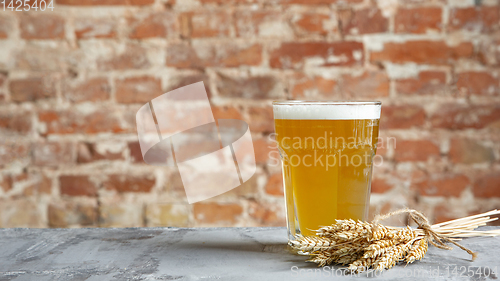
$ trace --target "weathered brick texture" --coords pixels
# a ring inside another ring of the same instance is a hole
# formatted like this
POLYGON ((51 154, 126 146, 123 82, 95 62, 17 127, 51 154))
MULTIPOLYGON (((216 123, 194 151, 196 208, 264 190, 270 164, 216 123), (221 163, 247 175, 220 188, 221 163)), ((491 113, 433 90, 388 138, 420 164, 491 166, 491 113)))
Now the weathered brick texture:
POLYGON ((273 140, 274 127, 271 101, 281 99, 343 100, 381 100, 383 104, 380 126, 381 134, 372 184, 372 215, 406 206, 419 209, 437 221, 500 207, 500 6, 497 1, 477 1, 259 0, 56 0, 54 11, 0 12, 0 227, 185 226, 284 226, 285 220, 282 177, 278 151, 273 140), (188 205, 179 172, 175 168, 149 166, 143 161, 136 133, 135 114, 140 106, 163 93, 199 81, 205 82, 215 119, 234 118, 248 121, 252 135, 257 166, 256 175, 236 190, 193 205, 188 205))

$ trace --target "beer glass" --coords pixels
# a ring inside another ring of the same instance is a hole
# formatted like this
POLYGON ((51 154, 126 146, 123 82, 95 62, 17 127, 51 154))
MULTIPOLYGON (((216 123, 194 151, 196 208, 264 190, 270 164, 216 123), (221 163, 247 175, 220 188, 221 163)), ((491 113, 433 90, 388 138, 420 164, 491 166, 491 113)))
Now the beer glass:
POLYGON ((339 219, 366 220, 368 212, 373 158, 376 152, 381 108, 381 102, 319 101, 278 101, 273 103, 276 138, 282 164, 288 234, 289 240, 294 240, 298 234, 306 236, 313 235, 318 228, 333 224, 339 219))

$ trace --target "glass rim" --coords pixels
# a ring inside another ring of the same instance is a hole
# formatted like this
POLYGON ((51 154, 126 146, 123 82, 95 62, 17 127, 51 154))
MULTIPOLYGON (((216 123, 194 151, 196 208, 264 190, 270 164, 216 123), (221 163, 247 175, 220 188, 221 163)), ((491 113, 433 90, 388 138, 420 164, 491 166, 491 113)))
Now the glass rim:
POLYGON ((380 105, 383 103, 380 101, 330 101, 326 100, 324 101, 302 100, 286 100, 284 101, 273 101, 272 103, 273 107, 275 105, 359 105, 380 105))

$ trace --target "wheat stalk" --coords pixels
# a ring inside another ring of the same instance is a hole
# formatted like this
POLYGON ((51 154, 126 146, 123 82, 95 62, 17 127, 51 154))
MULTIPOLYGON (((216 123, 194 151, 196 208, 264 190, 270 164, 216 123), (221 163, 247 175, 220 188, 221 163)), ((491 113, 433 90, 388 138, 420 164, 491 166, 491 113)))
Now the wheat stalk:
POLYGON ((500 213, 497 209, 484 213, 432 225, 429 225, 427 219, 420 213, 414 210, 402 209, 376 218, 372 223, 350 220, 337 220, 334 225, 322 227, 316 231, 316 236, 302 236, 298 235, 297 240, 289 242, 291 246, 301 254, 311 255, 308 261, 323 266, 335 263, 349 266, 349 271, 360 272, 370 268, 377 270, 390 269, 400 261, 404 261, 408 264, 422 259, 427 251, 429 243, 443 249, 452 249, 444 243, 451 243, 470 253, 474 259, 476 254, 456 242, 462 238, 482 236, 495 236, 500 235, 500 230, 478 231, 474 229, 497 219, 489 217, 500 213), (385 226, 376 222, 399 213, 408 213, 413 220, 418 224, 420 228, 385 226))

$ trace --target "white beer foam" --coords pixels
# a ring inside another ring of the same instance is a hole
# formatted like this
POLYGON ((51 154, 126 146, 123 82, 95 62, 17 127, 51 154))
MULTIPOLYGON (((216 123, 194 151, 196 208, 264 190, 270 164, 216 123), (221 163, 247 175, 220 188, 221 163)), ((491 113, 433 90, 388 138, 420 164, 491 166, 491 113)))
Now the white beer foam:
POLYGON ((273 104, 274 119, 303 120, 343 120, 366 119, 379 119, 381 111, 381 104, 367 103, 345 102, 347 103, 335 104, 322 103, 296 104, 291 103, 273 104))

